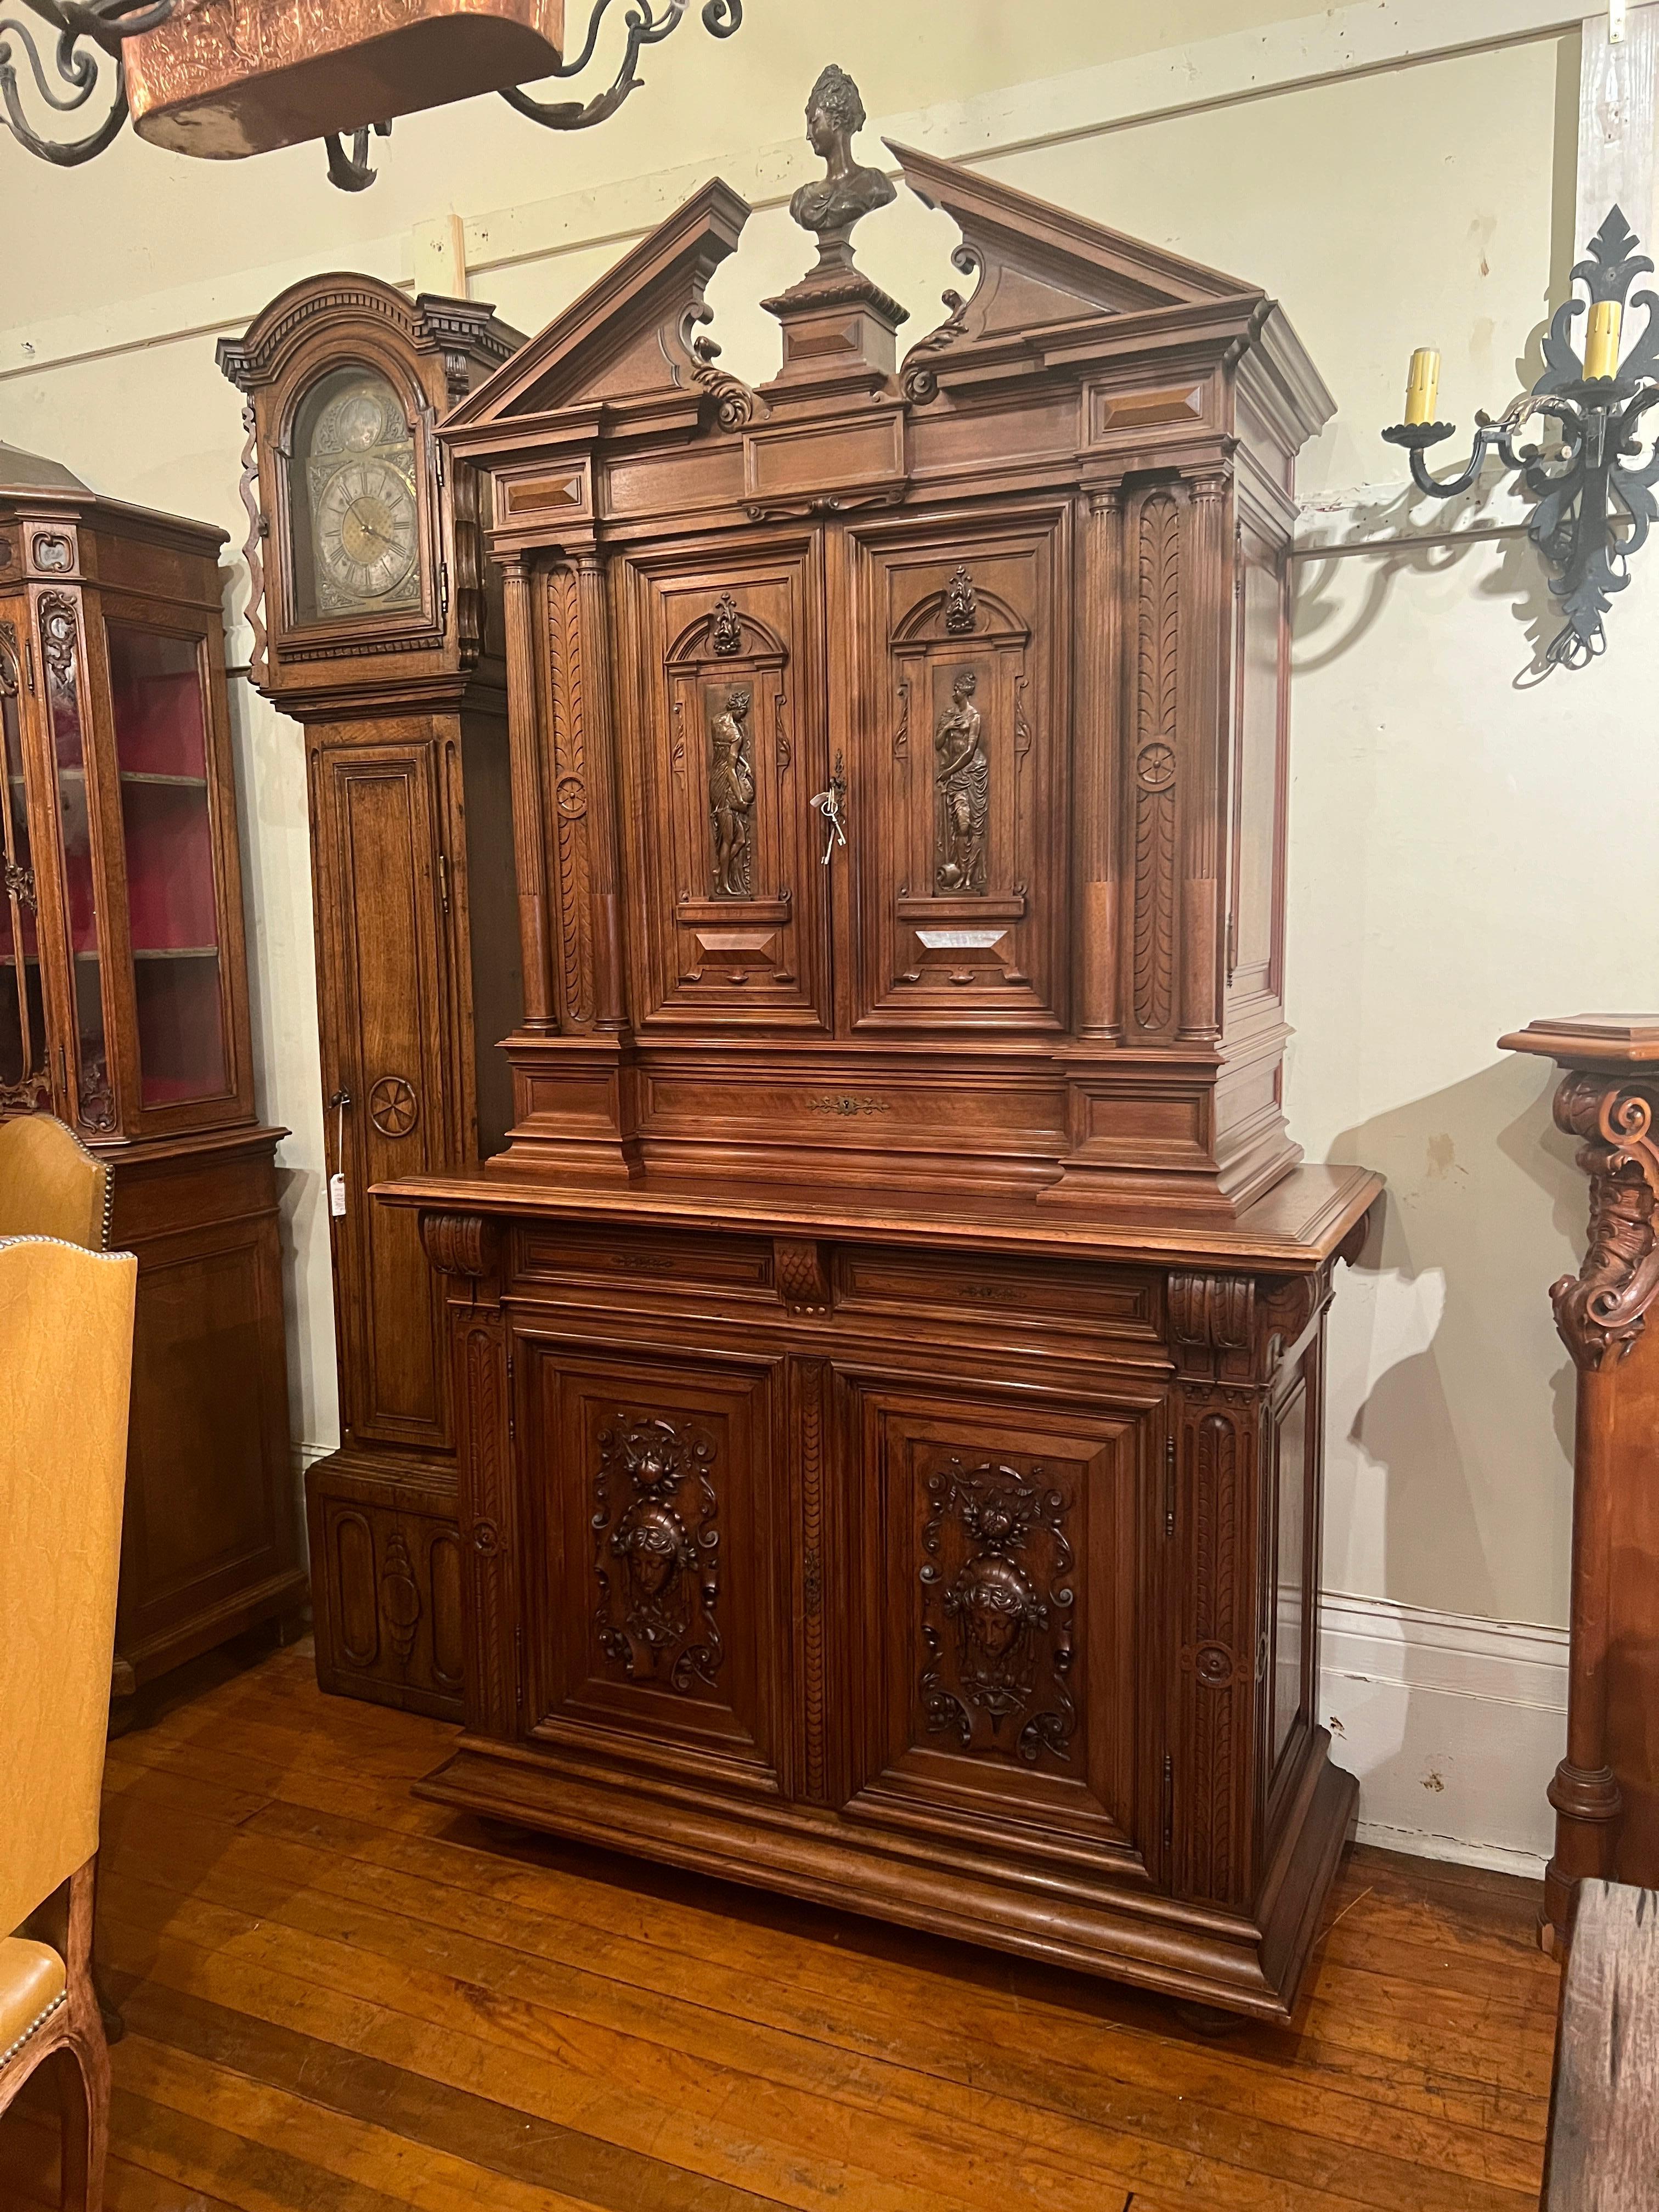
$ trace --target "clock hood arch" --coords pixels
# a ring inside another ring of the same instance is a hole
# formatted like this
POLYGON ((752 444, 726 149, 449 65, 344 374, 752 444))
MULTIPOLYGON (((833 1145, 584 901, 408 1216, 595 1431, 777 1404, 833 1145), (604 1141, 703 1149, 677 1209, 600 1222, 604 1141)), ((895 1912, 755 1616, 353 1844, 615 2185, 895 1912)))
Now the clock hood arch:
POLYGON ((363 696, 366 667, 374 668, 376 698, 415 708, 453 701, 484 652, 490 582, 482 552, 480 489, 471 468, 449 469, 433 432, 437 420, 511 356, 523 339, 486 304, 424 295, 412 301, 392 285, 362 274, 335 273, 295 284, 276 298, 240 338, 220 343, 220 368, 246 397, 243 496, 250 523, 246 553, 252 586, 253 680, 290 714, 331 713, 363 696), (319 617, 295 601, 296 529, 289 480, 295 422, 319 380, 355 363, 386 380, 402 404, 413 447, 419 601, 393 608, 368 599, 361 611, 337 610, 319 617))

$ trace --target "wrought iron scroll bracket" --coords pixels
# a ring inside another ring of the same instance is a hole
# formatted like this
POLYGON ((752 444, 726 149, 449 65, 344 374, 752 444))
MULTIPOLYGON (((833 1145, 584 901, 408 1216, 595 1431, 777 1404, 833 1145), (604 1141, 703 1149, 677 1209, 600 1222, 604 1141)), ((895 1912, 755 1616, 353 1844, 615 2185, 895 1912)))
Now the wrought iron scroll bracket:
MULTIPOLYGON (((592 127, 615 112, 643 81, 635 73, 642 49, 659 43, 677 28, 691 0, 666 0, 659 13, 659 0, 633 0, 624 17, 628 43, 616 77, 608 88, 586 100, 541 101, 518 87, 503 88, 501 96, 519 112, 551 130, 572 131, 592 127)), ((613 0, 596 0, 586 35, 580 52, 549 74, 556 79, 576 76, 592 63, 602 23, 613 0)), ((728 38, 742 25, 744 0, 703 0, 701 14, 704 26, 715 38, 728 38)))
POLYGON ((1437 422, 1395 424, 1382 432, 1384 440, 1407 451, 1415 487, 1431 498, 1454 498, 1473 488, 1492 451, 1536 501, 1527 532, 1551 572, 1550 588, 1568 618, 1544 656, 1550 665, 1583 666, 1606 647, 1603 619, 1613 593, 1628 586, 1630 563, 1659 517, 1659 443, 1642 459, 1643 418, 1659 400, 1659 295, 1644 289, 1627 301, 1646 312, 1646 323, 1608 375, 1589 377, 1573 340, 1574 321, 1596 305, 1615 306, 1620 325, 1632 283, 1655 267, 1615 205, 1571 274, 1587 295, 1563 301, 1542 343, 1547 368, 1531 392, 1515 401, 1495 422, 1479 414, 1473 449, 1466 465, 1450 477, 1435 477, 1425 463, 1426 452, 1455 434, 1455 425, 1437 422), (1560 434, 1558 451, 1515 444, 1520 427, 1534 415, 1553 418, 1560 434))
POLYGON ((76 167, 90 161, 112 143, 127 118, 128 106, 120 47, 126 40, 157 29, 174 15, 179 0, 21 0, 21 4, 54 32, 49 67, 33 26, 17 17, 0 15, 0 98, 8 127, 27 150, 58 167, 76 167), (17 60, 20 49, 37 96, 52 113, 67 116, 87 106, 102 85, 113 88, 111 105, 96 127, 82 137, 62 140, 43 135, 29 120, 24 104, 17 60), (100 55, 112 63, 112 73, 101 69, 100 55))

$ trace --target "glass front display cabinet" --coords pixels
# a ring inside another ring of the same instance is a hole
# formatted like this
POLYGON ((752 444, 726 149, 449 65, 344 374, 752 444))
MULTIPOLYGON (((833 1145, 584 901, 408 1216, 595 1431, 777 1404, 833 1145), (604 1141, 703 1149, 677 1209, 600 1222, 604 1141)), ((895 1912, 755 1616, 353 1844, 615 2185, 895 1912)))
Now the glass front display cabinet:
POLYGON ((110 1243, 139 1252, 141 1273, 116 1688, 125 1692, 229 1635, 295 1610, 304 1594, 291 1495, 274 1131, 255 1115, 238 836, 218 568, 224 532, 98 497, 59 465, 0 447, 0 1114, 52 1112, 111 1166, 110 1243))

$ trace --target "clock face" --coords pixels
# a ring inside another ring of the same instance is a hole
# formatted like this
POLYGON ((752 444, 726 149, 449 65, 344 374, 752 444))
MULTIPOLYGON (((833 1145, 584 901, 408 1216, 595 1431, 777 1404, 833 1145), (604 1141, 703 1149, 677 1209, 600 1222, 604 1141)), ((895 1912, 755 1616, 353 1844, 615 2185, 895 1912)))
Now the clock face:
POLYGON ((384 378, 358 367, 334 371, 312 389, 296 416, 290 481, 295 538, 295 604, 301 620, 310 620, 406 611, 422 602, 420 524, 414 439, 403 404, 384 378))
POLYGON ((316 508, 316 542, 319 568, 342 600, 356 605, 392 600, 410 580, 418 550, 418 520, 412 484, 385 458, 348 459, 327 477, 316 508))

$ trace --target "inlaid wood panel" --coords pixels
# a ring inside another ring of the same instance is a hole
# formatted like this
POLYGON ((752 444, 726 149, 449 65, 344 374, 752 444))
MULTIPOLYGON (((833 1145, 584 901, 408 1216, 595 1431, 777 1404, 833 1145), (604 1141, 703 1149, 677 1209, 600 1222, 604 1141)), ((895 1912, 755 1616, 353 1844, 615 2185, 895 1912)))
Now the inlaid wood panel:
POLYGON ((769 1368, 731 1371, 696 1360, 589 1357, 536 1339, 520 1340, 514 1351, 517 1381, 528 1415, 520 1463, 530 1721, 538 1737, 607 1744, 614 1751, 756 1787, 775 1776, 788 1672, 777 1664, 784 1526, 775 1491, 774 1425, 781 1410, 769 1368))

